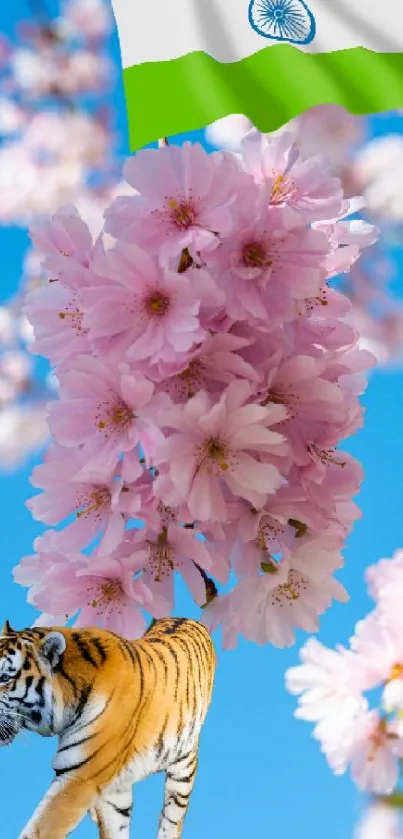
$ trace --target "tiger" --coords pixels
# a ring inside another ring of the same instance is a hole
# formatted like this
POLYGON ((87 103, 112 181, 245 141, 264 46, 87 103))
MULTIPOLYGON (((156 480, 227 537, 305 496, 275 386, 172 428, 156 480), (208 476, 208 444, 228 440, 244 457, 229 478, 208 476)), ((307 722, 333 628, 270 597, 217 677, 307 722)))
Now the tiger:
POLYGON ((99 839, 129 839, 133 804, 132 787, 136 782, 162 770, 165 774, 164 800, 156 839, 180 839, 197 769, 199 737, 211 700, 216 667, 216 656, 211 636, 203 624, 187 618, 163 618, 154 622, 139 640, 129 641, 110 631, 97 628, 36 627, 15 631, 6 620, 0 638, 0 745, 9 745, 21 729, 28 729, 46 737, 58 735, 58 748, 52 764, 55 775, 50 787, 18 839, 65 839, 88 813, 98 827, 99 839))

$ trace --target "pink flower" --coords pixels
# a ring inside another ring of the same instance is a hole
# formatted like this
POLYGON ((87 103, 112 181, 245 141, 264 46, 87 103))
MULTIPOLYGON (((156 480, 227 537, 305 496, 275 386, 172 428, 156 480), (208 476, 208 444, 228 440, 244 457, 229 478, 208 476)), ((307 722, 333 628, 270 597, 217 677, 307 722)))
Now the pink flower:
POLYGON ((34 326, 35 338, 29 349, 32 353, 46 356, 52 364, 58 364, 72 358, 74 355, 89 352, 88 331, 83 324, 83 313, 78 298, 77 291, 66 287, 59 282, 41 285, 26 295, 23 310, 29 320, 34 326))
POLYGON ((278 647, 291 646, 295 640, 293 628, 297 627, 309 632, 316 632, 318 628, 318 618, 331 604, 332 600, 347 602, 348 596, 344 588, 331 574, 343 565, 341 554, 326 543, 326 537, 314 539, 304 538, 289 559, 284 559, 278 564, 274 561, 264 563, 264 574, 244 577, 238 584, 238 607, 241 612, 241 623, 244 637, 262 644, 269 642, 278 647))
POLYGON ((234 157, 221 153, 208 154, 200 145, 186 142, 182 147, 168 146, 157 150, 151 149, 142 150, 125 162, 124 175, 128 182, 140 195, 115 200, 105 214, 107 231, 117 238, 137 243, 153 253, 158 252, 163 259, 172 256, 179 257, 182 250, 187 247, 193 256, 217 247, 221 238, 231 228, 231 207, 235 199, 234 187, 238 179, 241 186, 248 180, 240 171, 234 157))
POLYGON ((48 272, 68 286, 76 287, 81 285, 85 273, 89 266, 93 245, 92 237, 87 226, 74 206, 67 205, 49 218, 31 224, 30 229, 31 238, 35 246, 45 255, 44 266, 48 272))
MULTIPOLYGON (((100 554, 108 553, 118 547, 124 537, 126 522, 130 516, 139 514, 142 502, 141 490, 142 486, 140 481, 135 485, 125 485, 119 474, 119 467, 112 473, 87 474, 86 481, 80 480, 77 476, 86 464, 87 456, 85 452, 72 450, 55 445, 46 454, 44 463, 34 468, 31 478, 31 483, 44 491, 30 499, 27 504, 34 518, 53 526, 64 521, 70 514, 75 514, 75 519, 62 530, 57 532, 57 545, 65 550, 77 550, 90 544, 101 531, 102 537, 98 550, 100 554)), ((138 478, 144 473, 138 459, 138 478)))
POLYGON ((333 172, 329 163, 324 155, 311 156, 304 160, 294 144, 292 135, 285 132, 275 137, 263 136, 254 128, 244 138, 241 145, 243 164, 246 170, 253 175, 256 182, 269 188, 269 205, 285 205, 295 210, 299 216, 310 222, 335 217, 340 211, 343 199, 343 192, 340 180, 333 172))
POLYGON ((377 563, 366 569, 366 580, 369 586, 369 591, 372 597, 379 602, 390 606, 392 601, 396 600, 401 602, 403 594, 403 549, 396 550, 391 559, 382 559, 377 563))
POLYGON ((366 708, 366 703, 361 694, 361 688, 357 678, 357 656, 341 647, 334 651, 324 646, 316 638, 310 638, 300 651, 301 664, 286 671, 286 688, 290 693, 300 696, 298 710, 294 713, 297 718, 319 723, 319 729, 322 737, 330 737, 335 726, 339 729, 340 720, 344 720, 346 724, 353 723, 357 713, 366 708))
POLYGON ((336 651, 328 650, 313 639, 306 644, 301 653, 302 665, 289 670, 286 677, 287 687, 290 692, 303 695, 296 715, 300 718, 317 722, 313 735, 319 740, 333 770, 338 774, 344 773, 350 762, 353 779, 360 788, 376 794, 390 794, 396 786, 398 774, 398 757, 403 755, 403 742, 397 736, 396 729, 374 711, 369 711, 367 703, 361 693, 361 676, 360 655, 340 648, 336 651))
POLYGON ((119 243, 116 248, 108 251, 103 258, 99 257, 95 262, 96 271, 109 278, 108 284, 83 289, 79 300, 84 309, 83 323, 88 330, 90 340, 98 354, 112 353, 119 358, 126 357, 137 362, 145 359, 151 364, 159 362, 174 362, 204 338, 205 332, 200 326, 199 315, 201 300, 188 276, 162 269, 154 259, 134 245, 119 243))
POLYGON ((99 468, 105 471, 113 469, 121 453, 130 451, 140 444, 148 458, 152 456, 162 436, 155 423, 155 411, 162 406, 161 396, 153 397, 154 385, 139 373, 133 373, 126 364, 108 366, 92 356, 81 356, 76 359, 73 370, 60 375, 60 400, 50 405, 49 414, 49 425, 58 443, 67 447, 85 445, 88 459, 80 474, 83 478, 86 472, 99 468))
POLYGON ((363 202, 359 197, 344 201, 336 217, 328 220, 318 222, 313 225, 314 229, 319 230, 326 234, 330 245, 329 253, 326 262, 326 273, 328 278, 333 277, 340 273, 349 272, 359 257, 363 248, 370 247, 376 242, 380 232, 377 227, 360 219, 346 222, 342 220, 362 208, 363 202))
MULTIPOLYGON (((271 406, 267 408, 247 402, 253 394, 249 382, 238 380, 230 383, 218 401, 213 403, 205 391, 201 391, 183 406, 173 407, 164 417, 164 424, 175 431, 161 446, 154 461, 156 466, 162 466, 167 470, 172 486, 172 497, 166 498, 166 503, 182 503, 185 499, 192 516, 202 521, 226 521, 227 511, 223 487, 227 488, 233 495, 245 498, 256 507, 263 506, 268 494, 273 492, 280 486, 281 476, 278 468, 270 459, 282 457, 287 451, 281 435, 268 428, 282 420, 286 413, 282 406, 271 406)), ((156 494, 164 500, 164 493, 167 488, 165 476, 156 478, 155 487, 156 494)))
POLYGON ((206 390, 210 393, 220 393, 224 385, 236 377, 245 379, 251 382, 257 382, 260 374, 240 356, 239 350, 250 344, 249 340, 230 333, 224 333, 209 334, 200 347, 192 353, 191 357, 187 364, 178 371, 178 365, 158 364, 158 372, 153 370, 153 378, 160 383, 159 389, 166 391, 175 402, 185 402, 201 390, 206 390))
MULTIPOLYGON (((133 548, 144 569, 142 580, 151 592, 153 604, 151 613, 156 617, 162 617, 170 613, 174 606, 174 573, 179 572, 186 583, 194 600, 199 606, 203 606, 207 600, 206 587, 201 570, 217 575, 218 567, 214 567, 213 561, 206 543, 199 538, 200 534, 198 530, 188 530, 176 522, 174 517, 167 518, 162 515, 159 528, 147 527, 139 531, 133 538, 133 548)), ((219 574, 224 583, 225 575, 219 574)))
POLYGON ((374 711, 362 712, 362 718, 355 720, 355 728, 352 745, 350 746, 348 758, 351 762, 351 772, 353 780, 361 790, 378 795, 389 795, 393 793, 397 785, 399 776, 399 763, 403 755, 403 740, 396 734, 393 724, 389 724, 374 711))
POLYGON ((319 412, 322 420, 331 420, 338 416, 340 408, 344 408, 344 395, 338 384, 327 380, 327 369, 328 363, 325 357, 314 358, 310 356, 294 354, 284 358, 279 352, 262 364, 261 372, 265 379, 260 391, 264 398, 263 404, 278 403, 286 405, 290 417, 297 416, 308 422, 317 417, 319 412))
POLYGON ((383 685, 382 704, 385 710, 389 713, 403 709, 403 633, 400 616, 388 610, 385 614, 378 608, 358 622, 350 642, 360 666, 363 689, 369 690, 383 685))
MULTIPOLYGON (((58 553, 53 550, 55 546, 53 533, 50 537, 47 533, 46 538, 39 537, 34 540, 34 548, 37 553, 32 555, 23 557, 18 564, 13 569, 13 575, 14 581, 23 586, 29 586, 30 590, 27 598, 28 602, 33 603, 36 594, 41 592, 43 581, 48 573, 52 571, 56 563, 60 562, 60 557, 58 553)), ((66 615, 62 605, 60 614, 66 615)))
POLYGON ((283 319, 293 319, 296 315, 296 301, 318 295, 325 280, 324 262, 328 252, 328 241, 321 232, 303 227, 298 220, 292 221, 282 210, 266 213, 257 205, 254 215, 235 229, 211 256, 211 261, 220 277, 220 285, 226 292, 226 308, 231 318, 241 320, 248 319, 264 321, 266 330, 278 326, 283 319))
MULTIPOLYGON (((340 487, 349 485, 351 494, 355 494, 358 490, 363 477, 363 471, 361 465, 346 452, 336 449, 335 444, 340 435, 339 429, 323 423, 319 433, 313 438, 302 441, 299 435, 294 435, 291 427, 287 428, 288 435, 292 443, 293 452, 295 463, 291 471, 290 476, 292 483, 300 483, 307 494, 308 498, 322 507, 333 502, 334 491, 337 485, 340 487), (327 491, 322 488, 325 477, 331 475, 326 487, 327 491)), ((313 429, 312 422, 311 433, 313 429)))
POLYGON ((236 590, 229 592, 213 599, 205 609, 202 618, 203 622, 212 633, 220 626, 222 633, 222 643, 224 650, 236 649, 238 636, 241 632, 241 623, 236 604, 236 590))
MULTIPOLYGON (((271 643, 277 647, 289 647, 295 642, 294 626, 314 633, 318 627, 318 616, 328 608, 334 599, 345 603, 348 598, 344 588, 332 575, 342 564, 342 557, 325 536, 315 540, 307 538, 303 539, 290 558, 286 558, 278 563, 263 552, 261 566, 240 579, 237 585, 226 597, 226 605, 221 612, 223 616, 223 633, 234 642, 233 629, 228 631, 227 622, 234 628, 234 611, 237 615, 236 624, 246 639, 261 644, 271 643)), ((217 624, 217 614, 221 609, 213 603, 204 610, 204 621, 212 630, 217 624), (210 623, 210 611, 213 617, 210 623)))
MULTIPOLYGON (((49 553, 37 555, 35 564, 31 561, 31 570, 30 583, 32 587, 28 597, 29 602, 48 613, 55 614, 65 614, 70 619, 79 614, 74 623, 75 626, 102 626, 130 639, 138 637, 144 632, 146 625, 142 609, 151 606, 151 599, 148 590, 141 580, 133 580, 133 573, 138 567, 116 555, 87 558, 80 554, 49 553)), ((17 566, 16 579, 21 579, 17 566)))
MULTIPOLYGON (((307 529, 306 521, 298 520, 298 505, 291 502, 289 506, 280 499, 281 490, 269 496, 265 506, 257 510, 244 501, 239 501, 232 505, 227 505, 230 512, 230 521, 222 529, 222 533, 217 535, 214 546, 215 550, 227 556, 238 577, 254 574, 261 571, 262 566, 271 567, 273 555, 278 560, 291 555, 295 545, 296 534, 304 533, 307 529)), ((286 484, 281 489, 288 489, 286 484)))

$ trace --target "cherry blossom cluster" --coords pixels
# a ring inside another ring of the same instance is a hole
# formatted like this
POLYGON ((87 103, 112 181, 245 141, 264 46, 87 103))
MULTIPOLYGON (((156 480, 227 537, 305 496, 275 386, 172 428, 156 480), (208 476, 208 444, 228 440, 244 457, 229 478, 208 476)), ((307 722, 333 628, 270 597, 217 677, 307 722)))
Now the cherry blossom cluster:
POLYGON ((359 512, 353 500, 363 475, 359 463, 337 447, 362 424, 361 394, 373 356, 357 347, 358 334, 345 321, 350 303, 329 285, 332 277, 349 269, 378 234, 368 223, 348 219, 361 202, 344 198, 341 184, 321 155, 304 161, 288 136, 269 140, 252 131, 238 156, 228 152, 207 153, 200 145, 166 146, 141 151, 127 161, 123 172, 131 192, 115 199, 105 213, 105 230, 95 240, 77 211, 69 207, 30 228, 34 244, 43 254, 49 282, 28 294, 25 311, 34 329, 33 351, 49 358, 59 384, 58 397, 48 409, 53 441, 42 464, 33 469, 32 483, 40 491, 27 503, 34 516, 52 528, 35 542, 35 555, 24 558, 15 570, 15 581, 29 587, 28 601, 43 612, 40 622, 102 624, 133 638, 145 629, 144 611, 157 619, 174 609, 174 576, 179 571, 211 630, 221 624, 225 646, 233 646, 239 633, 249 640, 281 646, 293 644, 295 626, 314 633, 320 616, 334 600, 345 601, 348 594, 334 575, 343 564, 341 548, 359 512))
POLYGON ((403 627, 401 617, 401 607, 403 592, 403 551, 399 550, 393 557, 368 568, 366 574, 370 595, 376 602, 375 608, 356 627, 348 649, 340 646, 334 650, 324 647, 318 640, 311 638, 301 651, 301 664, 289 670, 286 678, 288 690, 301 695, 296 716, 315 723, 314 736, 319 742, 330 766, 336 774, 343 774, 349 766, 352 777, 359 788, 378 796, 390 796, 397 788, 403 751, 403 627), (371 701, 374 695, 380 702, 371 701), (377 692, 368 696, 371 691, 377 692))
MULTIPOLYGON (((338 288, 348 296, 352 303, 349 320, 361 336, 361 346, 367 347, 376 357, 380 365, 401 365, 403 358, 403 306, 392 285, 398 269, 394 248, 403 243, 403 204, 402 199, 403 173, 402 155, 403 145, 401 133, 389 134, 371 138, 367 121, 363 118, 355 117, 337 105, 325 105, 310 109, 293 120, 277 133, 291 132, 303 157, 323 152, 338 172, 346 197, 362 193, 366 202, 366 217, 381 228, 380 244, 371 250, 371 258, 353 266, 350 272, 339 279, 338 288)), ((207 140, 215 147, 239 149, 242 138, 252 126, 249 120, 239 114, 216 121, 206 129, 207 140)), ((395 116, 402 119, 402 113, 395 116)))

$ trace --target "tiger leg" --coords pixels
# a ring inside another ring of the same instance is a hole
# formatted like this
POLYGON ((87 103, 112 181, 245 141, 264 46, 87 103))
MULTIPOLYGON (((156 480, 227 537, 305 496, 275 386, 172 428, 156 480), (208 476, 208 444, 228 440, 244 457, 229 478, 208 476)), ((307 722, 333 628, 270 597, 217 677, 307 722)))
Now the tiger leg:
POLYGON ((21 833, 18 839, 65 839, 78 825, 87 813, 93 806, 97 797, 96 787, 82 779, 72 777, 68 779, 58 777, 54 780, 44 798, 21 833))
POLYGON ((197 766, 197 747, 167 768, 166 775, 164 797, 164 802, 157 839, 178 839, 182 836, 183 824, 187 810, 195 778, 197 766))
POLYGON ((99 839, 129 839, 130 835, 130 826, 133 801, 132 787, 126 789, 120 790, 107 789, 103 792, 102 796, 98 798, 90 814, 93 819, 97 824, 99 829, 99 839))

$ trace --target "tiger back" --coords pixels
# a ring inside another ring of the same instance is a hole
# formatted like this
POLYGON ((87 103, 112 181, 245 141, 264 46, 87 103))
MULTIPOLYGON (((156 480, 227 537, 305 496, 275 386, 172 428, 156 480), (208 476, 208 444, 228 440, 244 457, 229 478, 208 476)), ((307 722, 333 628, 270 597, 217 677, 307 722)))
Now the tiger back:
POLYGON ((59 746, 53 762, 56 777, 47 793, 18 839, 63 839, 77 826, 89 810, 98 825, 100 839, 129 839, 132 807, 132 784, 156 772, 165 771, 165 792, 157 839, 180 839, 196 771, 199 736, 211 700, 216 660, 213 644, 207 629, 198 622, 181 618, 166 618, 155 622, 141 639, 130 642, 113 633, 101 629, 35 628, 16 632, 6 623, 0 641, 0 744, 9 744, 22 727, 46 736, 59 735, 59 746))

